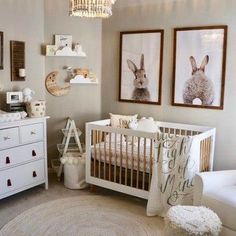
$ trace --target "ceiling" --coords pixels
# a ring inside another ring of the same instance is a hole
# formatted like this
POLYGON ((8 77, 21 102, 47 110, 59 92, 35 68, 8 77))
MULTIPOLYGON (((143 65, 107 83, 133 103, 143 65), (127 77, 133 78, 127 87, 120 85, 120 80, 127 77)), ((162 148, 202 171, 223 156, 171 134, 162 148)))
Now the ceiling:
POLYGON ((115 7, 119 8, 138 5, 146 5, 164 2, 164 1, 167 2, 173 2, 178 0, 117 0, 115 6, 115 7))

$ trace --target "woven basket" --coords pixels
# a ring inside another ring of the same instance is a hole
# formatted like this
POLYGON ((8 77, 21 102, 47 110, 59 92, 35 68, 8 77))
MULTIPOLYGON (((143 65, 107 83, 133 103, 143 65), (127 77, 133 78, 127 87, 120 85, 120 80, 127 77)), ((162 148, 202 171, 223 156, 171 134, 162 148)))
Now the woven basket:
POLYGON ((35 117, 33 118, 39 117, 43 117, 45 116, 46 108, 46 102, 44 101, 31 101, 33 102, 29 102, 26 104, 27 112, 30 118, 31 117, 35 117))

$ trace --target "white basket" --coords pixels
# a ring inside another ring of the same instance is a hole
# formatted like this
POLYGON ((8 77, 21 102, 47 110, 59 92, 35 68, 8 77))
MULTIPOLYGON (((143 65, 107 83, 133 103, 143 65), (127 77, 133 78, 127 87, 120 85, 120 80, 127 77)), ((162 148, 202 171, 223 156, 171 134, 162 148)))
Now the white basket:
POLYGON ((87 185, 85 181, 85 163, 84 156, 78 153, 71 152, 73 153, 66 153, 64 157, 64 158, 68 158, 77 159, 78 157, 78 163, 76 164, 69 164, 67 161, 64 165, 64 186, 70 189, 83 189, 87 187, 87 185))
POLYGON ((46 102, 41 100, 42 101, 33 101, 29 102, 26 104, 27 112, 30 118, 31 117, 43 117, 45 116, 46 108, 46 102))

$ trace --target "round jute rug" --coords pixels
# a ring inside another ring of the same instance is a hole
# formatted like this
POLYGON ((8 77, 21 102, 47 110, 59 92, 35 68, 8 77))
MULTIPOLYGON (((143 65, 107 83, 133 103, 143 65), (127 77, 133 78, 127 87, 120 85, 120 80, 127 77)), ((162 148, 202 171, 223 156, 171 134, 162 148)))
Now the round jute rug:
POLYGON ((163 223, 164 224, 162 219, 157 217, 150 218, 145 215, 145 208, 141 205, 134 201, 127 200, 127 201, 107 197, 97 196, 81 196, 79 197, 75 197, 57 200, 40 205, 24 212, 11 221, 1 229, 0 234, 2 236, 50 236, 55 235, 59 236, 63 235, 78 236, 157 236, 162 236, 163 223))

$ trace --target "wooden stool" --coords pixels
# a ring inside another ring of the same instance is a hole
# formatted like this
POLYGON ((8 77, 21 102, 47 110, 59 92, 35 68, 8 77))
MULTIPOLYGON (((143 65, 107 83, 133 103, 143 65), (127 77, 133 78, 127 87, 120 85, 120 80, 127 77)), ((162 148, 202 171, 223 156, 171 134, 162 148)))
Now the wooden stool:
POLYGON ((165 218, 165 236, 218 236, 221 231, 222 227, 221 221, 217 215, 211 210, 205 207, 185 206, 175 206, 170 208, 165 218))

